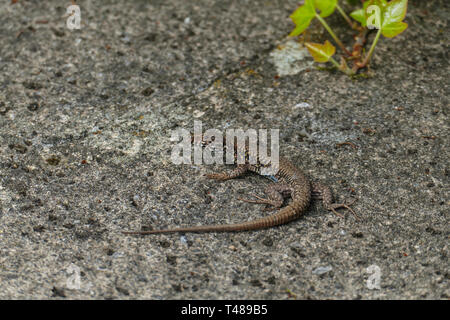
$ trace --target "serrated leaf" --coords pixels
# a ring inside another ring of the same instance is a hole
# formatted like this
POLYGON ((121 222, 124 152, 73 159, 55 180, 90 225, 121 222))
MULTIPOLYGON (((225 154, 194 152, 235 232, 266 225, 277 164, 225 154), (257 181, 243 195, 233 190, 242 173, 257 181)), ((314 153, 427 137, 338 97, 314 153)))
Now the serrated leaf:
POLYGON ((363 27, 366 26, 366 17, 363 9, 359 9, 350 13, 350 16, 355 20, 360 23, 363 27))
POLYGON ((303 6, 298 7, 291 15, 290 17, 292 20, 296 25, 295 29, 288 35, 290 36, 296 36, 302 33, 309 25, 311 21, 314 17, 315 15, 315 11, 313 3, 313 0, 306 0, 303 6))
POLYGON ((334 55, 336 49, 327 39, 324 44, 316 43, 305 43, 305 45, 313 58, 316 62, 325 62, 329 61, 330 57, 334 55))
POLYGON ((321 13, 320 14, 321 17, 326 17, 330 15, 334 12, 335 9, 337 4, 337 0, 314 0, 314 4, 315 8, 319 9, 321 13))
POLYGON ((383 11, 383 19, 382 28, 383 26, 391 24, 395 22, 401 22, 404 18, 406 14, 407 8, 408 0, 393 0, 387 4, 383 11))
POLYGON ((403 22, 393 22, 393 23, 386 25, 383 26, 381 31, 383 36, 390 38, 397 36, 399 34, 405 30, 408 26, 408 24, 403 22))

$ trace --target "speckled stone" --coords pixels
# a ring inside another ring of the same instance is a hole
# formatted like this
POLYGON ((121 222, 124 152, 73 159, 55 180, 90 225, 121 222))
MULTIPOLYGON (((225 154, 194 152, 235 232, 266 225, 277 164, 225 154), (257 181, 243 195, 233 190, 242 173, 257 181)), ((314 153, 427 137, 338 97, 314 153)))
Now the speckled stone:
MULTIPOLYGON (((194 299, 414 299, 446 299, 450 298, 448 264, 449 175, 448 98, 448 34, 445 30, 449 14, 449 1, 411 1, 406 19, 410 27, 398 38, 381 40, 375 51, 372 78, 352 80, 337 72, 321 71, 311 68, 294 75, 278 77, 269 55, 294 27, 288 17, 299 1, 155 1, 81 1, 81 30, 68 30, 64 16, 69 1, 3 1, 0 5, 0 215, 0 299, 194 299), (236 200, 239 196, 261 193, 268 181, 256 176, 219 183, 205 179, 203 173, 226 169, 220 166, 173 165, 171 161, 171 130, 180 127, 192 129, 194 120, 201 120, 206 128, 280 128, 281 153, 314 179, 329 184, 339 198, 356 197, 355 210, 364 217, 358 222, 349 214, 343 220, 314 203, 304 217, 285 226, 261 231, 230 234, 178 234, 138 237, 121 235, 120 230, 136 230, 148 224, 155 228, 244 221, 265 215, 260 206, 236 200), (374 264, 380 268, 379 289, 368 289, 368 281, 375 275, 366 269, 374 264)), ((342 19, 338 15, 326 18, 346 42, 352 40, 342 19)), ((326 33, 316 32, 312 36, 326 38, 326 33)))

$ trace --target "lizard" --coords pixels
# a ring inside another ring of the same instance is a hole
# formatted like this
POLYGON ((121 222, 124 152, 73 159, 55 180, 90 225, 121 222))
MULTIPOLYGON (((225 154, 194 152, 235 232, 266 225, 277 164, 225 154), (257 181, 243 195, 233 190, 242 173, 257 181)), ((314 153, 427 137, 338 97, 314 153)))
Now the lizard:
MULTIPOLYGON (((318 182, 311 182, 306 175, 286 158, 279 157, 279 162, 276 173, 271 176, 262 175, 276 182, 267 187, 265 191, 267 199, 254 195, 255 199, 238 199, 240 200, 252 203, 265 204, 273 207, 273 209, 280 209, 275 214, 250 221, 232 224, 214 225, 206 225, 168 229, 137 231, 123 231, 122 233, 128 235, 139 235, 173 233, 200 232, 234 232, 256 230, 268 228, 284 224, 297 219, 304 214, 312 199, 321 199, 325 208, 330 211, 341 217, 343 216, 335 210, 339 208, 344 208, 348 210, 359 220, 359 217, 350 207, 356 199, 350 203, 334 203, 332 193, 329 187, 318 182), (289 196, 293 199, 288 205, 281 209, 285 198, 289 196)), ((245 157, 245 164, 237 164, 235 169, 229 172, 213 173, 206 174, 207 178, 219 181, 224 181, 236 178, 241 176, 248 172, 253 172, 261 175, 262 168, 267 165, 258 154, 256 164, 251 164, 249 160, 249 149, 247 143, 244 147, 245 157)), ((200 141, 202 148, 209 146, 214 139, 207 139, 202 135, 198 140, 192 135, 192 141, 200 141)), ((234 157, 235 163, 237 163, 238 147, 235 139, 234 148, 234 157)), ((224 136, 223 141, 223 148, 226 152, 226 139, 224 136)))

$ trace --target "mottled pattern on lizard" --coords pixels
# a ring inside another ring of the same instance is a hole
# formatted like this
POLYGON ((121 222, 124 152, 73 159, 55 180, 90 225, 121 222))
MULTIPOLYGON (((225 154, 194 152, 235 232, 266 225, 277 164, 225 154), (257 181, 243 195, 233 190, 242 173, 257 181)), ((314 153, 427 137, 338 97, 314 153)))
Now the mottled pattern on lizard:
MULTIPOLYGON (((251 221, 233 224, 195 226, 169 229, 142 231, 128 231, 122 233, 132 235, 139 235, 169 233, 184 232, 233 232, 255 230, 262 229, 284 224, 296 219, 303 215, 309 205, 312 198, 317 199, 321 199, 325 208, 342 217, 335 209, 342 208, 346 208, 358 218, 354 211, 348 206, 352 203, 333 203, 333 199, 332 194, 329 188, 319 183, 311 183, 307 177, 287 159, 280 157, 279 162, 278 170, 274 176, 264 176, 270 179, 277 182, 266 187, 267 200, 258 196, 253 196, 258 200, 240 199, 247 202, 271 205, 277 209, 282 206, 284 198, 289 196, 293 199, 287 206, 279 210, 277 213, 251 221)), ((223 181, 235 178, 241 176, 249 171, 260 174, 265 162, 260 159, 258 154, 256 165, 248 163, 248 145, 245 146, 246 163, 237 165, 235 169, 229 172, 206 174, 207 178, 223 181)), ((212 141, 205 140, 202 136, 199 140, 204 148, 209 145, 212 141)), ((235 162, 237 158, 237 144, 235 140, 234 146, 235 162)), ((223 145, 225 155, 226 147, 226 142, 224 138, 223 145)))

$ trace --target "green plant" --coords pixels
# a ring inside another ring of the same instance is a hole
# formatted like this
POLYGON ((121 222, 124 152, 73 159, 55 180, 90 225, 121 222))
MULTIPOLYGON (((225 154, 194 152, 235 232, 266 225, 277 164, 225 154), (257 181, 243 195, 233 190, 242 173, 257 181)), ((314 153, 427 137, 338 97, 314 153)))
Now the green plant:
MULTIPOLYGON (((321 23, 331 36, 335 42, 344 53, 340 64, 332 57, 337 49, 327 40, 324 44, 306 42, 305 44, 315 61, 320 62, 331 62, 340 70, 350 76, 357 74, 358 70, 368 66, 376 45, 381 35, 388 38, 395 37, 406 29, 408 25, 402 21, 406 15, 408 0, 393 0, 389 2, 385 0, 368 0, 363 2, 362 8, 351 12, 349 17, 339 5, 337 0, 305 0, 304 4, 295 10, 290 17, 296 25, 290 36, 297 36, 305 32, 313 19, 317 19, 321 23), (332 14, 336 10, 339 12, 353 30, 358 32, 355 38, 355 42, 351 53, 339 39, 324 19, 332 14), (378 30, 371 46, 367 53, 363 52, 366 36, 370 29, 376 29, 378 30), (347 62, 352 62, 352 68, 349 67, 347 62), (351 16, 355 21, 350 20, 351 16)), ((347 0, 350 4, 354 4, 358 1, 352 0, 347 0)))

